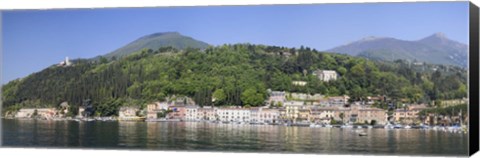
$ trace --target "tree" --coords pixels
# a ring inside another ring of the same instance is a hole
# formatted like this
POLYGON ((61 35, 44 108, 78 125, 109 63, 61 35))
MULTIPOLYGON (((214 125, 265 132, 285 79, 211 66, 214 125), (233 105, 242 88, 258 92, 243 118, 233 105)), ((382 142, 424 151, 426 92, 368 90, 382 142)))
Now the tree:
POLYGON ((339 117, 341 118, 343 124, 344 120, 344 113, 342 113, 344 112, 340 113, 339 117))
POLYGON ((226 95, 223 89, 218 89, 214 91, 213 95, 212 95, 215 101, 214 102, 215 105, 219 105, 223 104, 227 96, 226 95))
POLYGON ((257 89, 253 87, 250 87, 243 92, 241 96, 242 101, 244 104, 245 105, 258 106, 263 104, 264 98, 263 94, 257 91, 257 89))

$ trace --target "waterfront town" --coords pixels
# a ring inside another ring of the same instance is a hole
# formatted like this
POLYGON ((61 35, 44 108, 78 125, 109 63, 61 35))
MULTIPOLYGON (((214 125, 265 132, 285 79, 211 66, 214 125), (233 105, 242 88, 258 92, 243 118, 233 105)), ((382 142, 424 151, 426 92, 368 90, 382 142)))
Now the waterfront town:
MULTIPOLYGON (((355 126, 360 128, 364 127, 369 128, 377 127, 392 128, 405 128, 435 126, 460 126, 468 123, 468 117, 463 117, 459 115, 449 116, 443 116, 430 113, 421 116, 420 111, 431 109, 432 105, 422 104, 403 104, 399 106, 390 106, 386 109, 379 108, 378 104, 382 102, 385 103, 391 102, 387 96, 371 96, 362 101, 351 101, 349 96, 345 95, 341 96, 325 96, 321 94, 310 94, 268 90, 269 95, 263 106, 259 107, 239 106, 200 106, 195 103, 192 98, 181 96, 174 96, 170 97, 165 101, 159 101, 148 104, 143 109, 139 106, 129 106, 121 107, 118 111, 118 115, 110 117, 91 117, 87 109, 92 107, 80 106, 78 110, 78 115, 74 117, 67 117, 69 106, 67 102, 62 102, 58 108, 23 108, 13 114, 8 114, 12 118, 37 118, 51 120, 63 120, 67 119, 81 121, 107 120, 160 122, 171 121, 201 121, 218 123, 249 124, 288 125, 297 126, 324 127, 331 127, 336 124, 339 127, 351 127, 355 126)), ((335 71, 327 70, 319 70, 312 73, 321 80, 326 82, 336 79, 338 75, 335 71)), ((468 99, 459 99, 455 100, 447 100, 440 102, 443 107, 467 103, 468 99)), ((305 85, 304 81, 293 81, 293 84, 301 85, 305 85)))

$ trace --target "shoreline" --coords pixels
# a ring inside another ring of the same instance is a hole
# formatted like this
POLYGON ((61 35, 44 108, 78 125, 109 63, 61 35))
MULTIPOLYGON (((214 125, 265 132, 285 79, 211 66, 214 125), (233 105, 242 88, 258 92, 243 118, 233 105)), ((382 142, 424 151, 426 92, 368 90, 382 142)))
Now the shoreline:
POLYGON ((318 124, 310 123, 312 124, 302 123, 297 123, 293 124, 285 123, 272 123, 250 122, 231 122, 217 121, 203 120, 199 121, 193 120, 167 119, 147 119, 143 121, 137 120, 123 120, 118 118, 110 117, 86 118, 54 118, 50 119, 40 118, 13 118, 3 117, 0 119, 23 120, 31 120, 54 121, 65 121, 88 122, 144 122, 148 123, 165 122, 191 122, 206 123, 228 125, 240 125, 263 126, 267 125, 270 126, 302 127, 317 128, 329 128, 352 129, 360 130, 367 129, 374 129, 397 130, 424 130, 441 131, 451 133, 463 133, 467 134, 468 130, 463 127, 455 126, 410 126, 407 128, 404 127, 406 126, 396 127, 385 125, 341 125, 337 124, 333 125, 325 124, 318 124))

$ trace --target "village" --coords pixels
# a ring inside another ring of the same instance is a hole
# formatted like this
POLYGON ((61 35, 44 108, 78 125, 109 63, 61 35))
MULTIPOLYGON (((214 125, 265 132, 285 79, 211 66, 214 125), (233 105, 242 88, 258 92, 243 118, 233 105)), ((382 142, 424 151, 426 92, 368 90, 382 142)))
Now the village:
MULTIPOLYGON (((468 122, 460 116, 440 116, 430 113, 424 117, 419 114, 422 110, 429 109, 433 107, 426 104, 403 104, 399 106, 389 106, 390 111, 375 106, 381 102, 385 103, 391 101, 385 96, 372 96, 362 101, 351 101, 349 96, 345 95, 341 96, 326 96, 319 94, 310 94, 268 90, 269 96, 262 107, 236 106, 199 106, 191 98, 183 96, 175 97, 170 97, 166 101, 149 103, 144 110, 137 106, 121 107, 118 112, 118 117, 114 116, 108 117, 94 117, 86 110, 91 107, 80 106, 78 110, 78 115, 74 117, 66 117, 69 107, 67 102, 61 103, 60 109, 52 108, 23 108, 14 114, 13 118, 33 118, 51 120, 100 121, 144 121, 153 122, 176 121, 199 121, 217 123, 278 125, 297 126, 324 127, 337 127, 346 128, 350 127, 361 128, 424 128, 440 126, 459 126, 468 122)), ((313 72, 319 79, 326 82, 337 79, 338 76, 336 72, 331 70, 321 70, 313 72)), ((449 106, 467 103, 468 99, 460 99, 456 100, 443 101, 444 106, 449 106)), ((302 86, 306 84, 304 81, 292 81, 294 85, 302 86)))

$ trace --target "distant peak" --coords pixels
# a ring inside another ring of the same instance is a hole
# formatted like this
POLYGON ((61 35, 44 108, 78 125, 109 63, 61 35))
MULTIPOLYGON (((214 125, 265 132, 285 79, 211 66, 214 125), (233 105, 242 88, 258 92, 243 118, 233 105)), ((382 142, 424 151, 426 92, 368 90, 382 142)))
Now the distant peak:
POLYGON ((442 38, 446 38, 446 35, 445 34, 441 32, 438 32, 432 35, 434 37, 442 38))
POLYGON ((142 37, 144 38, 148 38, 161 36, 168 35, 182 35, 178 32, 157 32, 159 33, 155 33, 142 37))
POLYGON ((360 40, 361 41, 369 41, 381 39, 385 39, 385 37, 371 36, 367 36, 369 37, 365 37, 360 40))
POLYGON ((433 41, 440 42, 446 42, 450 41, 447 36, 443 33, 442 32, 439 32, 435 33, 429 36, 419 40, 420 41, 424 41, 424 42, 428 41, 433 42, 433 41))

